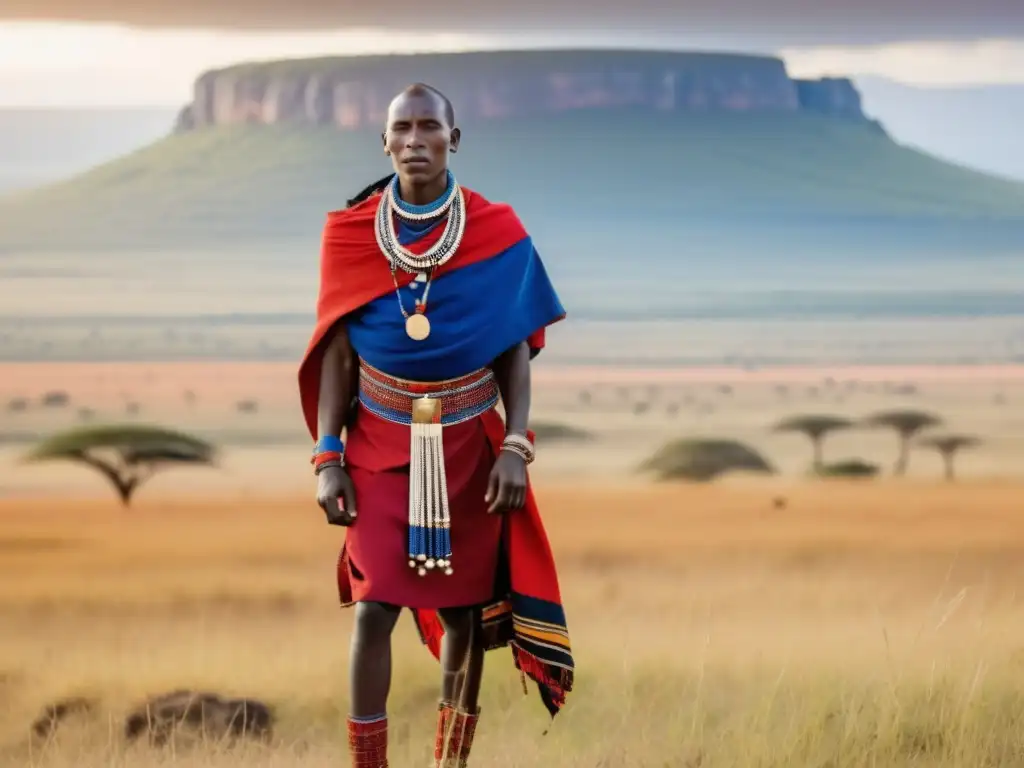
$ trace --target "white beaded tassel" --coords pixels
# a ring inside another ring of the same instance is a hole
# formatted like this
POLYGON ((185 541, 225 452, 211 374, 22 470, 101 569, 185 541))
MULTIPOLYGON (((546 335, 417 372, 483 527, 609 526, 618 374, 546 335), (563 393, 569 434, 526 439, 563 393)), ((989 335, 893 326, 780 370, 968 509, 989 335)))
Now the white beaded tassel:
POLYGON ((417 567, 420 577, 436 567, 447 568, 448 561, 435 559, 440 531, 448 515, 448 503, 442 441, 442 424, 412 423, 412 445, 410 467, 409 523, 411 529, 424 532, 423 541, 418 539, 412 542, 417 555, 410 559, 410 567, 417 567))
POLYGON ((440 400, 428 397, 414 399, 412 409, 410 479, 410 506, 409 510, 410 528, 416 527, 423 532, 422 542, 412 543, 410 549, 416 552, 415 562, 410 561, 410 565, 416 567, 420 576, 424 576, 436 567, 447 567, 438 563, 443 553, 440 546, 441 526, 448 507, 447 490, 445 479, 440 400))
POLYGON ((453 571, 451 564, 451 526, 449 500, 447 492, 447 483, 445 463, 443 453, 438 464, 439 468, 438 474, 441 490, 440 498, 441 504, 439 525, 440 539, 445 545, 439 553, 438 567, 443 569, 446 575, 452 575, 453 571))
POLYGON ((447 562, 443 559, 444 553, 441 548, 444 518, 448 505, 448 500, 443 447, 442 427, 441 423, 429 424, 429 440, 432 458, 432 462, 430 475, 432 487, 430 498, 432 515, 431 524, 432 553, 437 558, 434 564, 440 568, 446 568, 447 562))
MULTIPOLYGON (((421 425, 426 433, 424 439, 424 453, 426 461, 426 496, 425 500, 426 530, 426 549, 427 555, 425 566, 426 571, 433 570, 436 564, 434 557, 436 548, 437 486, 437 443, 440 438, 440 425, 421 425)), ((425 572, 421 570, 421 576, 425 572)))
POLYGON ((421 576, 425 574, 424 563, 426 559, 423 549, 422 533, 425 523, 424 513, 426 484, 428 473, 426 472, 425 437, 423 429, 426 425, 413 423, 411 427, 412 434, 411 441, 409 509, 410 543, 410 567, 417 567, 421 576))

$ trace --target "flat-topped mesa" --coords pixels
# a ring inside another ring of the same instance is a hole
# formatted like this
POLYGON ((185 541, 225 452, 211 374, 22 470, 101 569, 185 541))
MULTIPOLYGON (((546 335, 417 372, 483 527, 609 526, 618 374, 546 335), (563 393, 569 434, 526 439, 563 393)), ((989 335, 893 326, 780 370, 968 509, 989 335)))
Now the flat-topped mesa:
POLYGON ((642 109, 665 112, 812 112, 854 122, 873 123, 863 113, 859 93, 849 79, 793 80, 780 58, 727 54, 600 50, 545 50, 387 56, 357 56, 244 64, 204 73, 195 83, 193 101, 180 112, 175 131, 182 132, 216 125, 289 123, 353 129, 381 127, 390 98, 409 82, 424 81, 441 88, 457 105, 460 122, 553 113, 586 109, 642 109))

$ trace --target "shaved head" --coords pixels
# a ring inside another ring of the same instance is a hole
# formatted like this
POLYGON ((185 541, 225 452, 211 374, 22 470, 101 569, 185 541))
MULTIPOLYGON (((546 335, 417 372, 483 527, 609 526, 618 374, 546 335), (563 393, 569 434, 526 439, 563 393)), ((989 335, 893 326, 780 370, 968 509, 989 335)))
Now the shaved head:
POLYGON ((392 102, 392 106, 398 100, 404 96, 426 96, 437 99, 442 103, 443 107, 444 116, 450 128, 455 126, 455 113, 453 105, 449 98, 436 88, 426 83, 415 83, 405 88, 392 102))

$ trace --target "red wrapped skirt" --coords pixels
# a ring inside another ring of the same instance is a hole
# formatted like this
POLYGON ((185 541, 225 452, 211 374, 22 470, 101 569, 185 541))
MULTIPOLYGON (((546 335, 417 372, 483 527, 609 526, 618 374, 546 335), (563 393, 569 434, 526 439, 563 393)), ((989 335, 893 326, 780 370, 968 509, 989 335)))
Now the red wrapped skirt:
POLYGON ((358 520, 346 531, 346 567, 354 602, 371 601, 411 608, 436 608, 474 606, 492 600, 501 541, 502 515, 488 513, 485 496, 495 457, 480 417, 443 428, 443 444, 448 487, 453 574, 447 575, 437 569, 422 577, 409 564, 407 551, 408 531, 410 427, 385 420, 360 406, 354 423, 349 428, 345 459, 355 488, 358 520))

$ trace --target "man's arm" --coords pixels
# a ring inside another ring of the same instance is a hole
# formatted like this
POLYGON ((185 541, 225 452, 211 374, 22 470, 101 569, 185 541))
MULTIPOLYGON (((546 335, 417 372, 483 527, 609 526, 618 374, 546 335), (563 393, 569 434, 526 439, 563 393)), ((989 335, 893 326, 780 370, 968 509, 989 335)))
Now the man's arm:
POLYGON ((501 396, 506 416, 506 433, 525 436, 527 432, 531 402, 531 393, 530 348, 526 342, 522 342, 500 354, 492 365, 501 396))
MULTIPOLYGON (((339 436, 350 420, 353 397, 355 392, 358 372, 353 351, 344 325, 339 322, 332 331, 322 356, 318 405, 318 437, 339 436)), ((346 526, 352 524, 356 517, 356 502, 354 489, 351 480, 343 467, 336 465, 322 468, 318 476, 318 503, 325 513, 330 524, 346 526)))
MULTIPOLYGON (((530 366, 530 351, 527 343, 523 342, 503 352, 492 364, 506 414, 506 434, 526 436, 528 427, 531 396, 530 366)), ((492 469, 485 500, 489 505, 489 512, 504 512, 522 508, 525 502, 527 485, 526 464, 523 457, 511 450, 501 450, 492 469)))
POLYGON ((355 364, 355 356, 344 324, 340 321, 331 331, 322 358, 318 406, 318 436, 341 436, 342 431, 348 424, 358 371, 355 364))

